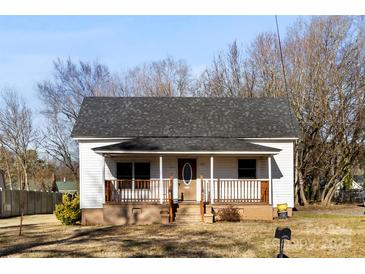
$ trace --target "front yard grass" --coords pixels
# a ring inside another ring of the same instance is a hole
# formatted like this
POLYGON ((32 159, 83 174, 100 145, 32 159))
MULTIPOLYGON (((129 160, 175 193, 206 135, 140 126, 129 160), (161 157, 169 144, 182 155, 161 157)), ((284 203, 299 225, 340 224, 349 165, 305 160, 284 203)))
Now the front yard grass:
POLYGON ((47 215, 25 216, 23 232, 23 236, 17 236, 18 230, 18 218, 0 220, 0 257, 7 257, 275 257, 278 251, 278 240, 273 238, 275 228, 279 226, 289 226, 292 231, 292 241, 286 241, 285 252, 289 257, 365 257, 365 218, 361 216, 345 216, 332 214, 314 214, 304 211, 295 213, 294 217, 287 220, 275 220, 271 222, 255 221, 245 221, 237 223, 220 223, 200 225, 176 225, 166 226, 157 224, 146 226, 112 226, 100 227, 64 226, 59 224, 53 215, 47 215))

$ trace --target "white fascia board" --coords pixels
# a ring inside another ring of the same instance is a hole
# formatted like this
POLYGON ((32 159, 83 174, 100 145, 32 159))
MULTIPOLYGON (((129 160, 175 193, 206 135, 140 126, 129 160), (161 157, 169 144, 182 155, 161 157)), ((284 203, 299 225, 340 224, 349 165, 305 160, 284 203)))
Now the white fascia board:
POLYGON ((249 140, 285 140, 283 141, 287 140, 291 140, 290 141, 294 140, 298 140, 300 138, 296 137, 289 137, 287 138, 238 138, 236 139, 249 140))
MULTIPOLYGON (((95 140, 99 141, 108 140, 106 141, 115 140, 130 140, 136 138, 134 137, 113 137, 107 138, 89 137, 73 137, 72 139, 79 141, 80 140, 95 140)), ((298 137, 272 138, 242 138, 238 137, 235 139, 250 140, 296 140, 300 139, 298 137)), ((199 138, 198 136, 197 138, 199 138)))
POLYGON ((122 140, 130 140, 134 138, 127 137, 129 138, 123 137, 119 137, 121 138, 116 137, 110 138, 105 138, 89 137, 75 137, 72 139, 79 141, 94 141, 92 140, 99 141, 108 141, 117 140, 115 141, 122 140))
POLYGON ((184 154, 189 154, 208 155, 270 155, 277 154, 280 152, 274 151, 125 151, 121 150, 115 151, 111 151, 95 150, 96 153, 105 154, 161 154, 177 154, 175 155, 184 154))

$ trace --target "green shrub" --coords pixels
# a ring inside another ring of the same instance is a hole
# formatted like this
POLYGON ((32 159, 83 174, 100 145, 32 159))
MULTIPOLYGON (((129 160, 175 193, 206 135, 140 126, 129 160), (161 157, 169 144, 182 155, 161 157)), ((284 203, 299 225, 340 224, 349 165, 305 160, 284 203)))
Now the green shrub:
POLYGON ((232 206, 228 206, 219 210, 217 214, 219 221, 234 222, 238 222, 240 221, 240 217, 239 210, 236 208, 232 206))
POLYGON ((56 205, 54 213, 57 219, 63 224, 68 225, 72 225, 77 223, 81 221, 80 198, 77 196, 72 197, 65 194, 62 198, 62 204, 60 204, 56 205))

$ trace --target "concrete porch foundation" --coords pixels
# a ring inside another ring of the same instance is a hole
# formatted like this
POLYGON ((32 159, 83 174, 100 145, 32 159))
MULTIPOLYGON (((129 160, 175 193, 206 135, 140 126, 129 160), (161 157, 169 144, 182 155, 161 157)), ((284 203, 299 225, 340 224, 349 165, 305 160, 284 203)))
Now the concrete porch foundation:
MULTIPOLYGON (((94 209, 82 209, 82 225, 120 225, 133 224, 144 225, 156 223, 169 224, 169 209, 167 205, 153 204, 128 203, 124 204, 104 204, 104 208, 94 209)), ((243 220, 265 220, 270 221, 277 217, 277 209, 269 205, 226 204, 206 205, 205 223, 209 223, 220 220, 218 214, 221 209, 231 206, 238 209, 242 221, 243 220)), ((292 208, 288 208, 288 216, 292 217, 292 208)), ((200 223, 200 215, 199 218, 200 223)))
POLYGON ((237 208, 240 215, 240 219, 243 220, 273 220, 274 216, 273 213, 273 209, 271 205, 257 205, 237 204, 213 204, 212 206, 212 210, 215 216, 215 221, 219 221, 219 218, 218 213, 221 209, 229 207, 237 208))
POLYGON ((124 204, 104 204, 103 208, 97 209, 82 209, 82 225, 117 225, 134 224, 143 225, 157 223, 168 223, 168 214, 166 215, 166 210, 168 212, 168 207, 165 205, 153 204, 131 203, 124 204))

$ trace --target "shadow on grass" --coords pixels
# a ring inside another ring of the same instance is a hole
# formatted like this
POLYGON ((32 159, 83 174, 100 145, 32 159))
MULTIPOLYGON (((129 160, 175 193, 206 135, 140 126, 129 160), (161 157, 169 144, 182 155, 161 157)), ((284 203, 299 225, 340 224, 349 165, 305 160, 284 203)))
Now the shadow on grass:
MULTIPOLYGON (((103 252, 115 254, 116 256, 140 258, 149 257, 190 257, 194 258, 201 257, 223 257, 224 251, 235 250, 243 253, 254 248, 245 241, 241 241, 226 235, 212 231, 208 231, 203 228, 192 229, 175 226, 171 226, 151 225, 152 226, 116 226, 93 228, 86 228, 80 231, 75 231, 73 235, 69 237, 53 240, 42 240, 42 234, 38 239, 32 236, 32 242, 15 244, 9 247, 0 250, 0 257, 30 253, 39 253, 34 257, 94 257, 99 255, 97 252, 93 253, 89 251, 81 251, 85 245, 103 246, 103 252), (64 248, 56 249, 59 244, 66 246, 66 251, 64 248), (43 249, 33 250, 39 247, 46 247, 43 249), (49 248, 54 244, 56 248, 49 248)), ((51 231, 50 233, 53 237, 57 231, 51 231)))
MULTIPOLYGON (((75 232, 72 236, 66 238, 48 241, 36 241, 25 243, 16 244, 11 246, 7 248, 0 249, 0 257, 3 257, 16 254, 21 253, 30 249, 43 246, 72 243, 72 241, 81 237, 91 237, 94 235, 102 234, 106 233, 111 230, 115 229, 117 227, 102 227, 104 228, 90 229, 83 231, 79 231, 75 232)), ((93 257, 89 254, 83 253, 83 255, 87 255, 84 257, 93 257)), ((57 251, 52 257, 57 257, 57 254, 61 252, 57 251)), ((29 226, 38 226, 36 225, 26 225, 29 226)), ((30 252, 38 252, 33 250, 30 252)), ((50 252, 49 250, 44 252, 50 252)), ((40 239, 43 237, 39 237, 40 239)))

